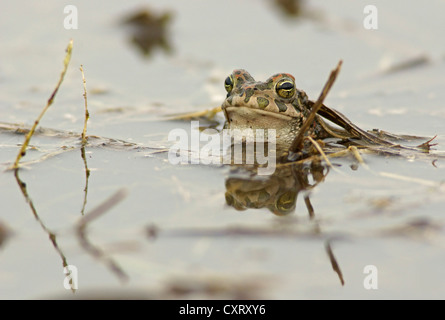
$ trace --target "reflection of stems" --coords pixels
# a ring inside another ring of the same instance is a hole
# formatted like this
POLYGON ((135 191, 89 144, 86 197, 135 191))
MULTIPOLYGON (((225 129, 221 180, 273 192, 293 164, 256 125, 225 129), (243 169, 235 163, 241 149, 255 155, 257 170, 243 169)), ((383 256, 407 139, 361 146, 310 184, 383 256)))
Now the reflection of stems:
POLYGON ((314 219, 315 215, 313 207, 311 203, 309 195, 305 195, 307 196, 304 196, 304 200, 309 214, 309 217, 311 220, 314 219))
POLYGON ((115 261, 105 255, 105 253, 97 247, 92 244, 88 238, 86 232, 86 228, 88 224, 99 217, 114 206, 116 205, 126 197, 126 189, 120 189, 101 204, 85 215, 81 218, 78 224, 76 229, 78 238, 81 246, 90 254, 95 258, 103 261, 114 274, 122 281, 128 280, 128 276, 118 265, 115 261))
MULTIPOLYGON (((60 248, 58 244, 56 239, 56 235, 48 229, 40 218, 34 205, 33 202, 29 196, 26 185, 19 177, 18 169, 14 169, 14 175, 21 191, 26 201, 29 205, 32 212, 35 218, 38 222, 44 231, 48 234, 49 238, 53 245, 55 249, 61 258, 62 260, 62 264, 64 268, 68 266, 67 260, 63 252, 60 248)), ((76 290, 72 287, 71 287, 73 294, 76 290)))
MULTIPOLYGON (((328 171, 324 175, 323 171, 325 167, 320 165, 318 162, 313 161, 311 164, 311 172, 309 173, 303 174, 303 169, 299 166, 293 166, 293 175, 295 179, 299 186, 301 186, 303 190, 309 190, 315 188, 320 182, 324 180, 325 176, 330 172, 328 171), (309 174, 312 174, 313 179, 315 183, 311 185, 308 180, 309 174)), ((304 196, 304 201, 311 221, 315 218, 315 212, 313 207, 311 203, 309 194, 304 196)))
POLYGON ((331 248, 330 241, 326 241, 325 247, 331 263, 333 270, 337 273, 339 278, 342 285, 343 286, 345 282, 340 268, 334 255, 331 248))
POLYGON ((85 173, 86 179, 84 191, 84 198, 82 207, 81 212, 82 216, 84 215, 84 211, 86 206, 87 200, 88 188, 88 184, 90 173, 90 171, 87 164, 85 152, 85 147, 86 146, 82 145, 81 150, 81 157, 82 157, 85 169, 85 173))

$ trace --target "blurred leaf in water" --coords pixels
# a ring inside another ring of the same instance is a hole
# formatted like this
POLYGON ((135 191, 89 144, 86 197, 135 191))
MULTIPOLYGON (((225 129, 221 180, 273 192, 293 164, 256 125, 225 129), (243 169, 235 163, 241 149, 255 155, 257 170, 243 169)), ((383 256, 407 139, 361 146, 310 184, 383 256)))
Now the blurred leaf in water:
POLYGON ((252 299, 259 299, 265 290, 269 287, 273 280, 265 277, 266 276, 252 276, 248 278, 242 278, 212 275, 205 276, 181 277, 176 277, 168 280, 165 286, 165 298, 169 299, 176 298, 187 298, 189 299, 194 297, 199 298, 222 299, 222 298, 239 300, 252 299))
POLYGON ((382 68, 382 73, 384 74, 388 74, 411 70, 415 68, 422 67, 424 67, 432 64, 431 60, 428 56, 424 55, 419 55, 421 56, 416 56, 406 60, 400 61, 387 65, 383 65, 382 68))
MULTIPOLYGON (((273 284, 274 279, 264 275, 250 275, 246 277, 215 273, 205 274, 201 274, 197 276, 191 274, 171 276, 161 283, 161 288, 148 288, 144 286, 139 288, 99 289, 95 289, 87 288, 76 294, 68 297, 68 299, 91 300, 161 300, 184 299, 231 299, 235 300, 246 299, 261 299, 268 290, 273 284)), ((43 298, 47 299, 67 299, 67 295, 57 295, 43 298)))
POLYGON ((331 24, 327 18, 325 13, 319 9, 315 9, 311 8, 302 0, 269 0, 269 3, 280 13, 280 18, 284 18, 287 20, 300 21, 303 19, 307 19, 325 25, 329 25, 330 28, 332 28, 331 24))
POLYGON ((280 9, 280 11, 290 18, 295 18, 301 16, 302 10, 302 1, 300 0, 272 0, 273 4, 280 9))
POLYGON ((12 231, 6 225, 6 224, 0 221, 0 248, 5 245, 6 241, 11 237, 12 233, 12 231))
POLYGON ((123 19, 122 24, 129 27, 129 38, 132 44, 142 53, 144 57, 150 57, 154 49, 158 47, 162 49, 164 53, 171 53, 172 49, 168 39, 167 27, 170 22, 171 24, 172 16, 171 12, 165 12, 161 14, 152 13, 154 11, 147 9, 141 9, 136 12, 123 19))
MULTIPOLYGON (((431 240, 435 236, 440 236, 440 234, 443 230, 443 224, 439 221, 433 220, 428 217, 419 217, 406 221, 405 221, 398 225, 386 228, 378 232, 379 235, 393 237, 397 236, 401 237, 414 238, 426 240, 431 240)), ((441 245, 441 240, 437 242, 441 245)))

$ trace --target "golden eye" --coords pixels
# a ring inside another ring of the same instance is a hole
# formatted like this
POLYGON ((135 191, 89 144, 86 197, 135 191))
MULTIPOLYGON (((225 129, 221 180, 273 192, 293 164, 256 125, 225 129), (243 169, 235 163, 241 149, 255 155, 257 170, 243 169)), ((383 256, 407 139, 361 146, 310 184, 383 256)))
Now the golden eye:
POLYGON ((293 211, 295 207, 297 194, 295 191, 290 190, 281 195, 277 200, 275 205, 277 210, 281 214, 286 214, 293 211))
POLYGON ((295 85, 295 83, 289 79, 283 79, 279 81, 276 86, 276 91, 279 96, 286 99, 286 98, 290 98, 294 95, 296 90, 295 85))
POLYGON ((231 75, 229 76, 225 79, 224 84, 226 90, 229 94, 232 91, 233 87, 233 76, 231 75))

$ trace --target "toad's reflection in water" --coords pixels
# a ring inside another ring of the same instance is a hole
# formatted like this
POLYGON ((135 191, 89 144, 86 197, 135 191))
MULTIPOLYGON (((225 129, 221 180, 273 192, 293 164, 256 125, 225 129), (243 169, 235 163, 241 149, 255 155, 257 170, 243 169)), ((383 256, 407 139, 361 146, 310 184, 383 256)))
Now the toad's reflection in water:
MULTIPOLYGON (((309 191, 324 180, 329 171, 327 167, 321 164, 320 161, 313 161, 309 164, 278 164, 273 175, 266 176, 264 175, 260 176, 255 173, 255 167, 246 167, 234 166, 230 172, 225 183, 226 189, 225 198, 228 205, 238 210, 266 208, 276 215, 287 215, 295 211, 298 194, 302 191, 309 191)), ((309 199, 309 195, 305 194, 304 199, 310 218, 314 218, 314 211, 309 199)))
MULTIPOLYGON (((297 199, 300 192, 304 192, 304 199, 310 220, 314 219, 315 215, 309 196, 309 191, 323 181, 329 172, 329 168, 321 163, 320 160, 314 160, 309 163, 278 163, 274 174, 267 176, 257 174, 257 167, 253 166, 233 166, 225 182, 226 192, 225 194, 226 204, 238 210, 255 209, 266 208, 274 214, 278 216, 285 216, 295 212, 297 199)), ((325 249, 331 264, 332 268, 337 274, 341 284, 343 286, 345 282, 339 265, 334 255, 331 245, 331 241, 329 239, 325 241, 325 249)), ((315 233, 319 235, 322 232, 316 223, 315 233)))

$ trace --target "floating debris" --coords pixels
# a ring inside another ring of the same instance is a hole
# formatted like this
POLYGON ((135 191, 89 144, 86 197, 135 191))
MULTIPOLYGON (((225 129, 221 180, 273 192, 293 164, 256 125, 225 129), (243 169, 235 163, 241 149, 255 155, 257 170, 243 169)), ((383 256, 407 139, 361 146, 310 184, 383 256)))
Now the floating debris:
POLYGON ((150 57, 153 51, 157 48, 161 48, 166 53, 170 53, 172 49, 168 39, 167 25, 172 21, 172 14, 169 12, 165 12, 161 14, 156 14, 148 9, 141 9, 124 19, 122 23, 130 28, 130 33, 129 38, 132 44, 134 44, 145 57, 150 57))
POLYGON ((2 248, 5 244, 12 234, 12 231, 6 225, 6 224, 0 221, 0 248, 2 248))

